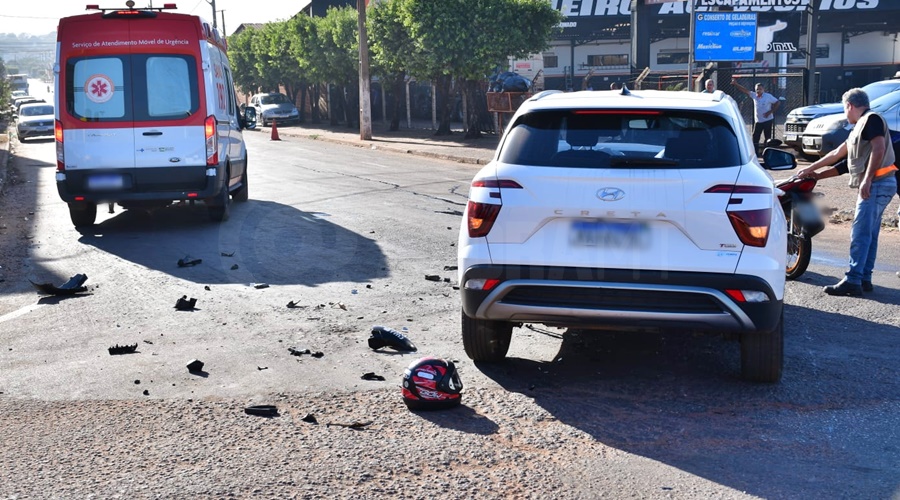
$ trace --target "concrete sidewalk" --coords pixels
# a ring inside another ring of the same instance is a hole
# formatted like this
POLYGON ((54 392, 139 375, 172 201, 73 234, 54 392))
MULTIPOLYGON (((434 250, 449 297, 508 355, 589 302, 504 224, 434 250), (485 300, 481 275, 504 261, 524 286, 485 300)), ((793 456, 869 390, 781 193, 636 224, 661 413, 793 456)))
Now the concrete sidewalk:
MULTIPOLYGON (((382 121, 373 122, 372 141, 361 140, 358 124, 351 128, 344 125, 332 126, 326 123, 316 124, 305 123, 281 126, 276 125, 279 138, 301 138, 325 141, 366 148, 386 150, 394 152, 428 157, 464 163, 483 165, 490 161, 499 142, 499 136, 494 134, 482 134, 482 138, 465 140, 458 123, 451 125, 452 134, 448 136, 435 136, 430 123, 414 122, 411 129, 403 122, 399 131, 391 132, 382 121)), ((257 132, 271 136, 271 127, 258 127, 257 132)))

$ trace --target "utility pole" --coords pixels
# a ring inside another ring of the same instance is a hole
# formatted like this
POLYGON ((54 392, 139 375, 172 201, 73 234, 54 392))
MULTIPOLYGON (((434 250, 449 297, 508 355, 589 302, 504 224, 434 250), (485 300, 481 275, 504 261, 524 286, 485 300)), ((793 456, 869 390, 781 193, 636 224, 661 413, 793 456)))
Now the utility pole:
POLYGON ((218 12, 220 12, 222 17, 222 28, 221 32, 223 37, 227 36, 226 35, 225 22, 225 10, 222 10, 218 12))
POLYGON ((217 13, 215 0, 207 0, 207 2, 211 5, 212 9, 213 17, 212 15, 213 28, 217 28, 217 20, 216 22, 217 17, 216 13, 217 13))
POLYGON ((366 0, 357 0, 359 41, 359 76, 360 84, 359 88, 360 98, 360 140, 372 140, 371 108, 370 99, 369 63, 366 26, 366 0))

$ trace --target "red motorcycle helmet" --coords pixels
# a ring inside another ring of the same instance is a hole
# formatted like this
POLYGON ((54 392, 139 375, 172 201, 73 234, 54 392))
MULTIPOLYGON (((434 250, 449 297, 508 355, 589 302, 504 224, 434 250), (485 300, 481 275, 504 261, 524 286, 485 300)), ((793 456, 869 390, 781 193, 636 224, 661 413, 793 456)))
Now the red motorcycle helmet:
POLYGON ((418 410, 446 409, 460 405, 463 385, 453 362, 435 357, 424 357, 410 364, 406 369, 402 378, 401 392, 404 401, 409 409, 418 410))

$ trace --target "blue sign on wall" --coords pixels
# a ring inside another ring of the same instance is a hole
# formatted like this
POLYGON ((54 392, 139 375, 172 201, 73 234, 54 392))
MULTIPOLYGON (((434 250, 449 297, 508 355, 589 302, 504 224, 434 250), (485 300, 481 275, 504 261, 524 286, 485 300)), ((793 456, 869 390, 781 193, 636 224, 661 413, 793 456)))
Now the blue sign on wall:
POLYGON ((757 32, 757 12, 697 12, 693 14, 694 24, 694 61, 755 61, 757 32))

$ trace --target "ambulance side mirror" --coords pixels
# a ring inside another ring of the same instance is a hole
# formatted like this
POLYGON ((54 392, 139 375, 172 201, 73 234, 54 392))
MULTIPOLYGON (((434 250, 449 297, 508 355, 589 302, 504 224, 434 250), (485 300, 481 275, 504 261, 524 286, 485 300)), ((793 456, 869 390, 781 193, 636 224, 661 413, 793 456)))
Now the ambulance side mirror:
POLYGON ((257 123, 257 114, 256 109, 251 107, 244 108, 242 119, 242 127, 249 130, 253 130, 256 129, 257 123))

